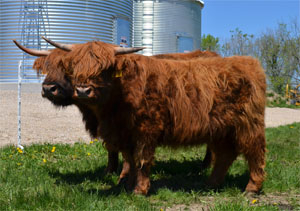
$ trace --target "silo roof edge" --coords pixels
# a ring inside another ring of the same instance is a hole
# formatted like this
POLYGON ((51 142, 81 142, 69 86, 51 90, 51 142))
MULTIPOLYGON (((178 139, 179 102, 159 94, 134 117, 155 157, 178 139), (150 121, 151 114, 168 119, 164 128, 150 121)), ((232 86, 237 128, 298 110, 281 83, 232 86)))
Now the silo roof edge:
POLYGON ((203 8, 204 6, 204 1, 202 0, 194 0, 199 3, 200 3, 203 8))

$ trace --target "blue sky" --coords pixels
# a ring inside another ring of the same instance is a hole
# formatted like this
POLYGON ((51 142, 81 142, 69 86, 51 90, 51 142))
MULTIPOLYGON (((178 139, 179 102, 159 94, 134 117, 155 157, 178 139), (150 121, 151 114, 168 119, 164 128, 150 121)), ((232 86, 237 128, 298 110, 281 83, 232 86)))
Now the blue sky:
POLYGON ((202 34, 210 34, 223 40, 230 37, 230 30, 233 30, 238 27, 244 33, 258 35, 266 30, 266 28, 276 28, 278 22, 282 22, 289 23, 293 19, 297 18, 300 23, 300 0, 204 0, 205 5, 202 11, 202 34))

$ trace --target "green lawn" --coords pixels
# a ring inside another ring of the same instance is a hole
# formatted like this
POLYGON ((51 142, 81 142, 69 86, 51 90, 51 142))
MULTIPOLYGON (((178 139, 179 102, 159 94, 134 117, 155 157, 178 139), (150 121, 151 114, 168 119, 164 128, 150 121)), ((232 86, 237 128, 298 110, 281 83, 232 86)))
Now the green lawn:
POLYGON ((204 155, 205 147, 197 147, 174 150, 166 148, 158 148, 156 152, 156 162, 151 175, 151 188, 148 197, 134 195, 126 192, 122 185, 117 185, 118 175, 105 175, 104 171, 107 161, 107 154, 99 141, 88 144, 80 143, 72 145, 52 144, 27 146, 23 152, 11 146, 0 149, 0 210, 161 210, 165 210, 169 207, 179 210, 209 208, 213 210, 283 210, 300 209, 300 123, 267 129, 266 134, 268 147, 266 172, 268 174, 261 194, 255 198, 245 196, 243 192, 248 180, 248 173, 247 166, 243 158, 239 157, 232 166, 226 178, 224 185, 217 190, 205 189, 205 181, 208 177, 210 170, 201 171, 200 165, 204 155))

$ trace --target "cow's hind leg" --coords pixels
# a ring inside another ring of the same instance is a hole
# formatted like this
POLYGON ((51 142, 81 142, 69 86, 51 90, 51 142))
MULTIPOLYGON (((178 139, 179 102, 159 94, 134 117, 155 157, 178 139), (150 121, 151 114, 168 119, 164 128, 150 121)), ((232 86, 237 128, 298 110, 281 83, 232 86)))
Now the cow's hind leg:
POLYGON ((265 174, 264 170, 265 164, 265 153, 266 149, 265 147, 266 145, 264 133, 262 132, 255 140, 255 142, 251 142, 252 144, 248 146, 246 150, 247 150, 244 154, 249 166, 250 176, 249 181, 246 187, 246 192, 259 192, 262 186, 262 184, 264 180, 265 174))
POLYGON ((218 143, 218 146, 211 146, 210 149, 214 155, 215 156, 215 160, 213 170, 207 182, 210 187, 214 188, 218 187, 221 183, 223 183, 225 176, 229 168, 233 162, 236 158, 238 154, 235 149, 233 145, 230 143, 226 143, 223 141, 220 143, 218 143))

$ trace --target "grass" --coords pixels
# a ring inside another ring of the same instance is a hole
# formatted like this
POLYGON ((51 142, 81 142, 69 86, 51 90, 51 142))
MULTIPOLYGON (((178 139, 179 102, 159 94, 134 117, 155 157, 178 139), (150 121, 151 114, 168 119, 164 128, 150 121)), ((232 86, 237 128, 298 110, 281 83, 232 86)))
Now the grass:
POLYGON ((243 192, 248 180, 248 170, 244 160, 241 156, 235 161, 226 177, 224 185, 217 190, 205 189, 205 181, 208 177, 210 170, 201 171, 200 166, 205 151, 205 147, 196 147, 173 150, 166 148, 158 148, 156 152, 156 162, 151 174, 151 187, 149 197, 137 196, 126 192, 124 187, 117 184, 118 174, 105 175, 104 171, 107 161, 107 152, 103 149, 102 144, 98 141, 89 144, 79 143, 72 145, 55 144, 35 145, 27 146, 23 152, 11 146, 0 149, 0 210, 160 210, 164 210, 168 207, 180 210, 191 209, 198 210, 209 208, 213 210, 283 210, 300 209, 299 199, 300 195, 300 123, 286 126, 266 129, 268 149, 266 171, 268 175, 264 184, 262 194, 253 198, 244 196, 243 192))
POLYGON ((300 106, 295 105, 287 104, 287 101, 285 99, 281 98, 280 98, 276 100, 267 100, 267 107, 274 107, 285 108, 300 109, 300 106))

